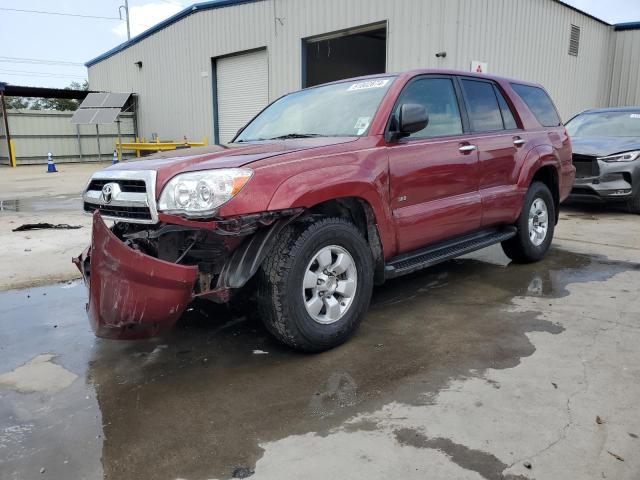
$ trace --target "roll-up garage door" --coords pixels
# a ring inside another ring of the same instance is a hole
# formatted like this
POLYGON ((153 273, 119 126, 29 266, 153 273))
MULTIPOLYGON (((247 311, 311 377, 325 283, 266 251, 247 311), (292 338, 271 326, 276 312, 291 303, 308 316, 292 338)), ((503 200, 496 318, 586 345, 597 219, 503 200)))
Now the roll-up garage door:
POLYGON ((218 134, 220 143, 227 143, 234 137, 238 130, 242 127, 266 106, 268 102, 268 63, 266 50, 259 50, 253 52, 224 57, 216 59, 217 103, 218 134))

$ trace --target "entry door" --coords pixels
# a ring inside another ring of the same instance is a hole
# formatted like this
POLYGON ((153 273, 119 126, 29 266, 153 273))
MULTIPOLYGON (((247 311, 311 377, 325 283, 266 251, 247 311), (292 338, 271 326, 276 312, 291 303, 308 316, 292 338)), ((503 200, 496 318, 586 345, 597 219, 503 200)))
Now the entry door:
POLYGON ((517 178, 519 171, 518 166, 522 164, 528 150, 525 146, 529 135, 518 128, 512 112, 502 93, 493 82, 479 79, 461 78, 460 82, 468 114, 470 129, 474 137, 472 141, 478 148, 479 162, 479 192, 482 200, 483 210, 482 226, 488 226, 511 222, 518 207, 521 203, 521 194, 516 188, 517 178))
POLYGON ((237 132, 241 128, 268 104, 268 63, 266 49, 252 52, 219 58, 215 60, 216 70, 217 118, 217 130, 219 143, 227 143, 233 139, 237 132))
POLYGON ((424 76, 414 80, 406 86, 400 97, 394 113, 395 119, 402 103, 417 103, 426 107, 429 117, 429 124, 425 129, 388 146, 391 180, 391 206, 396 223, 399 253, 404 253, 438 241, 477 229, 481 220, 481 203, 478 191, 478 160, 477 151, 464 135, 458 95, 452 78, 446 77, 424 76))

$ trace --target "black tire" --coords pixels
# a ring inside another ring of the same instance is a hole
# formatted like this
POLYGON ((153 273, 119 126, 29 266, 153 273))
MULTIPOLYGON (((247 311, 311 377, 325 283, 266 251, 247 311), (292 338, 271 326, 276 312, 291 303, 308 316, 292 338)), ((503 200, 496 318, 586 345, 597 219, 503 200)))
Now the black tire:
POLYGON ((509 240, 502 242, 502 247, 506 255, 512 260, 517 263, 530 263, 539 261, 543 259, 551 244, 554 232, 556 215, 554 199, 549 189, 544 183, 534 181, 527 192, 521 214, 515 224, 517 228, 517 234, 509 240), (543 242, 539 245, 534 244, 529 235, 529 214, 532 204, 538 199, 543 200, 546 205, 548 218, 546 235, 543 242))
POLYGON ((259 314, 266 327, 278 340, 295 349, 310 352, 318 352, 330 349, 339 345, 351 337, 358 327, 362 317, 369 305, 373 284, 373 260, 371 250, 359 230, 352 223, 340 218, 312 217, 288 226, 280 234, 278 240, 256 274, 259 314), (314 320, 305 307, 302 287, 305 273, 315 254, 324 247, 336 245, 345 249, 351 255, 357 271, 357 286, 351 304, 341 318, 334 323, 322 324, 314 320))
POLYGON ((636 214, 640 214, 640 191, 638 191, 634 197, 628 202, 628 207, 630 212, 636 214))

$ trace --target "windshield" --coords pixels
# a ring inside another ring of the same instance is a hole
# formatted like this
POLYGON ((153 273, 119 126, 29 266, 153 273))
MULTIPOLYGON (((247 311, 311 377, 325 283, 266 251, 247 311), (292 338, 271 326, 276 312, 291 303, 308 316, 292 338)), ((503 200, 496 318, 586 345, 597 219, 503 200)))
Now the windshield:
POLYGON ((602 112, 584 113, 575 117, 565 125, 570 136, 577 138, 608 137, 636 137, 640 138, 640 111, 636 112, 602 112))
POLYGON ((307 89, 284 96, 269 106, 262 112, 244 129, 234 142, 242 142, 286 138, 294 138, 320 136, 361 136, 366 135, 378 107, 393 81, 394 77, 381 77, 372 79, 344 82, 307 89))

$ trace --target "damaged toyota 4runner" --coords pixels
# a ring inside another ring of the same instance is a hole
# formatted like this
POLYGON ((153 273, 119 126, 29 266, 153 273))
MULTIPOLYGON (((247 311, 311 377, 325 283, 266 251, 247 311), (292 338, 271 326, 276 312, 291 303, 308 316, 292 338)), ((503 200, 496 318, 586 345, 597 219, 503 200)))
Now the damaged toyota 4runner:
POLYGON ((84 210, 93 214, 92 245, 75 260, 89 288, 88 316, 98 337, 138 338, 156 335, 173 326, 191 301, 198 298, 224 303, 243 289, 251 289, 261 319, 272 334, 287 345, 305 351, 322 351, 340 344, 354 333, 368 307, 373 285, 499 242, 508 256, 516 262, 540 261, 550 246, 558 216, 558 205, 570 192, 575 175, 569 138, 550 99, 541 86, 519 81, 460 72, 423 70, 345 80, 306 89, 279 98, 248 123, 228 145, 158 154, 146 159, 118 164, 93 174, 84 194, 84 210))

